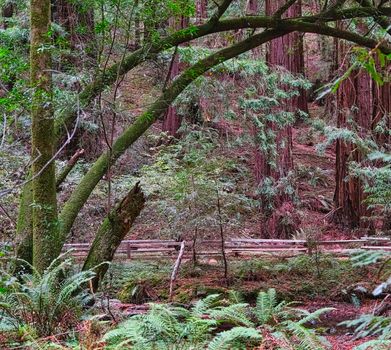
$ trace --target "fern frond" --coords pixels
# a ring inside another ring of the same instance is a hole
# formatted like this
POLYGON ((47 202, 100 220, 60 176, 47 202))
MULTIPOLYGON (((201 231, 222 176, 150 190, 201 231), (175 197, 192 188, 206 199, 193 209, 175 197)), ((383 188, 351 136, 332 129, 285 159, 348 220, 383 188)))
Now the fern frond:
POLYGON ((212 294, 203 299, 197 301, 193 308, 192 309, 192 315, 193 315, 197 317, 202 317, 209 310, 213 307, 219 305, 220 298, 220 294, 212 294))
POLYGON ((249 344, 255 344, 260 342, 261 336, 259 332, 253 328, 239 327, 235 327, 230 330, 219 333, 209 344, 207 350, 213 350, 246 349, 249 344))
POLYGON ((235 304, 224 307, 214 308, 216 309, 211 310, 209 314, 211 318, 217 320, 221 322, 227 322, 234 325, 238 326, 240 325, 250 327, 254 326, 254 323, 249 319, 249 315, 248 304, 244 303, 239 304, 235 304))
POLYGON ((312 321, 315 320, 319 319, 320 316, 325 313, 335 310, 335 308, 321 308, 323 309, 319 309, 311 313, 306 310, 298 309, 299 313, 300 311, 304 317, 303 317, 298 321, 298 324, 302 325, 312 321))
POLYGON ((391 345, 391 340, 372 340, 367 342, 366 342, 355 347, 354 350, 370 350, 368 349, 375 350, 386 350, 390 349, 391 345))
POLYGON ((291 332, 294 337, 293 341, 297 342, 302 350, 325 350, 325 342, 321 338, 316 335, 315 331, 309 329, 305 327, 300 323, 291 321, 286 321, 285 325, 287 329, 291 332))

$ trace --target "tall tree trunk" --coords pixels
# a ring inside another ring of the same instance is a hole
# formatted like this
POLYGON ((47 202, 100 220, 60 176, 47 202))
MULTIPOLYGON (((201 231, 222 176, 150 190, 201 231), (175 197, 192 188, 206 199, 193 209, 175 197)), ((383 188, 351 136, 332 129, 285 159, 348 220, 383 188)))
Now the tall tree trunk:
POLYGON ((8 25, 8 20, 14 16, 16 9, 16 4, 13 2, 7 2, 2 6, 1 10, 1 14, 3 25, 3 29, 7 29, 8 25))
POLYGON ((57 214, 57 208, 55 178, 55 164, 52 158, 54 153, 55 136, 54 127, 54 120, 52 100, 51 61, 50 50, 41 49, 51 44, 48 36, 51 20, 51 5, 50 0, 32 0, 30 12, 31 34, 30 67, 31 86, 33 91, 31 112, 32 126, 32 165, 31 180, 33 192, 33 264, 38 272, 43 272, 57 255, 57 249, 52 249, 60 243, 58 235, 59 229, 57 214))
MULTIPOLYGON (((334 196, 334 204, 335 208, 333 219, 336 223, 352 228, 367 228, 370 226, 367 221, 361 219, 369 214, 368 209, 364 202, 365 198, 362 181, 357 177, 349 176, 349 162, 353 161, 358 162, 362 162, 362 154, 354 144, 339 139, 336 143, 336 186, 334 196)), ((357 128, 360 137, 365 137, 371 128, 373 112, 373 90, 372 81, 368 73, 364 71, 354 71, 339 87, 336 100, 337 126, 340 128, 352 128, 352 120, 354 124, 353 128, 357 128)), ((341 74, 348 69, 349 59, 345 56, 349 55, 349 46, 341 40, 337 40, 335 49, 337 62, 335 63, 341 70, 341 74)), ((344 26, 340 22, 338 26, 344 26)))
POLYGON ((196 0, 196 22, 197 24, 201 24, 207 17, 207 5, 208 1, 206 0, 196 0))
MULTIPOLYGON (((164 118, 162 126, 162 131, 167 133, 171 136, 177 136, 179 129, 181 125, 181 118, 177 114, 176 108, 174 106, 170 105, 164 118)), ((169 70, 169 81, 173 81, 176 76, 180 74, 180 67, 179 56, 175 50, 169 70)), ((189 23, 189 19, 183 16, 179 18, 172 17, 169 22, 169 26, 175 31, 182 29, 187 27, 189 23)))
MULTIPOLYGON (((277 181, 288 174, 293 169, 292 148, 292 126, 281 128, 269 121, 267 127, 275 131, 276 137, 276 150, 277 158, 275 167, 270 165, 271 161, 266 154, 256 154, 261 152, 256 148, 255 160, 256 172, 256 181, 261 184, 265 178, 271 178, 277 181)), ((303 49, 301 37, 299 33, 291 33, 273 40, 269 44, 269 48, 267 54, 267 61, 270 66, 282 66, 293 73, 303 73, 304 69, 303 49)), ((295 231, 295 227, 286 227, 282 222, 285 215, 295 216, 293 205, 290 198, 285 195, 277 195, 273 204, 274 210, 271 212, 263 208, 263 212, 264 224, 262 228, 262 235, 266 237, 278 237, 285 238, 295 231)), ((305 93, 298 97, 294 97, 289 100, 283 102, 280 108, 295 113, 299 110, 307 111, 307 103, 305 93)), ((266 15, 273 15, 280 7, 287 2, 284 0, 266 0, 266 15)), ((301 15, 301 1, 299 0, 287 10, 283 17, 295 17, 301 15)))
POLYGON ((143 208, 145 201, 144 195, 138 183, 132 189, 110 213, 103 222, 96 235, 83 266, 83 270, 95 268, 96 275, 92 282, 92 286, 94 291, 98 289, 100 283, 108 269, 108 264, 103 264, 106 262, 111 262, 118 247, 129 231, 133 223, 140 213, 143 208))

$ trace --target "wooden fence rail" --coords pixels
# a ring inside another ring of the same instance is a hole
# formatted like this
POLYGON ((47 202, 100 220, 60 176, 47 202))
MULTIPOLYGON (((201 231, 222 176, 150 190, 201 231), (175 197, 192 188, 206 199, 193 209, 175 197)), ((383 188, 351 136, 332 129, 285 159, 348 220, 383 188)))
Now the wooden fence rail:
MULTIPOLYGON (((325 240, 313 242, 302 240, 264 239, 238 238, 227 239, 224 246, 226 254, 231 257, 272 256, 292 256, 300 254, 311 254, 317 251, 328 253, 339 256, 347 256, 360 249, 379 251, 380 250, 391 252, 391 238, 385 237, 374 237, 368 236, 360 239, 338 240, 325 240)), ((182 242, 171 240, 156 240, 126 240, 122 241, 115 255, 115 259, 152 259, 163 258, 176 259, 182 242)), ((219 257, 221 254, 221 240, 203 240, 196 243, 195 249, 197 256, 201 258, 212 257, 219 257)), ((73 255, 77 257, 84 257, 90 249, 90 243, 72 243, 64 245, 64 251, 73 250, 73 255)), ((185 246, 184 259, 190 259, 193 255, 193 242, 186 241, 185 246)), ((0 247, 7 244, 0 242, 0 247)))
MULTIPOLYGON (((227 255, 234 257, 238 257, 270 255, 288 256, 302 254, 310 254, 316 251, 344 256, 352 253, 360 249, 391 251, 391 239, 384 237, 364 237, 360 239, 340 240, 326 240, 313 242, 309 242, 305 240, 291 240, 236 238, 227 239, 224 246, 227 255)), ((116 253, 116 258, 122 259, 167 258, 176 259, 181 243, 173 240, 123 240, 116 253)), ((221 242, 218 240, 203 240, 196 243, 196 252, 198 257, 218 257, 221 252, 221 242)), ((79 256, 84 256, 89 250, 90 244, 86 243, 72 243, 64 245, 64 250, 74 249, 74 255, 79 256)), ((187 241, 185 245, 185 251, 184 258, 187 259, 192 256, 193 246, 193 242, 187 241)))

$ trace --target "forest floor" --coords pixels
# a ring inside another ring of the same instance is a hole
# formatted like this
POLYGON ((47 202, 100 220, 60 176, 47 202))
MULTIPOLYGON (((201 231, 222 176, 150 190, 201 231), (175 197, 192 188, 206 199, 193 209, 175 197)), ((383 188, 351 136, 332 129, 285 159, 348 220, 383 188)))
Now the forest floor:
MULTIPOLYGON (((254 259, 229 262, 229 276, 228 283, 224 280, 222 266, 216 261, 211 261, 207 264, 200 264, 193 268, 192 262, 185 262, 181 267, 174 289, 173 302, 182 305, 187 305, 210 294, 219 294, 229 299, 231 290, 238 292, 246 303, 254 304, 259 291, 276 288, 279 298, 288 301, 294 301, 297 308, 305 309, 311 312, 325 307, 335 309, 321 316, 320 320, 310 325, 331 343, 334 350, 350 350, 359 344, 369 340, 368 338, 355 339, 352 330, 339 324, 344 321, 356 319, 363 314, 373 313, 379 306, 382 300, 372 298, 370 292, 379 281, 377 274, 378 266, 356 268, 349 261, 321 255, 317 260, 313 257, 303 256, 287 259, 254 259)), ((120 318, 148 309, 147 301, 168 302, 169 278, 171 267, 170 262, 164 261, 143 261, 123 262, 113 266, 111 280, 113 284, 107 290, 112 296, 112 312, 120 318)))

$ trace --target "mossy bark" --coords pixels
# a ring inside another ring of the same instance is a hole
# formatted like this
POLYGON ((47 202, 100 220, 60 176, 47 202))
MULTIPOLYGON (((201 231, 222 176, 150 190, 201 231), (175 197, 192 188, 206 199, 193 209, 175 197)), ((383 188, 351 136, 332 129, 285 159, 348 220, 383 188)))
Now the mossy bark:
POLYGON ((129 231, 133 223, 140 213, 143 208, 145 201, 144 195, 138 183, 137 183, 121 202, 112 210, 102 224, 93 242, 83 267, 84 270, 95 268, 96 276, 92 281, 92 286, 94 291, 97 290, 100 282, 104 276, 108 268, 108 264, 102 264, 105 262, 111 262, 118 247, 129 231))
POLYGON ((33 198, 32 218, 33 226, 33 265, 38 272, 42 272, 58 254, 58 249, 52 249, 58 245, 58 235, 59 229, 58 224, 55 179, 55 165, 53 159, 55 141, 54 132, 54 120, 52 100, 51 57, 48 47, 50 43, 49 32, 51 16, 50 12, 51 4, 50 0, 32 0, 30 8, 31 37, 30 64, 30 72, 31 86, 33 91, 31 112, 32 128, 32 160, 31 182, 33 198))

